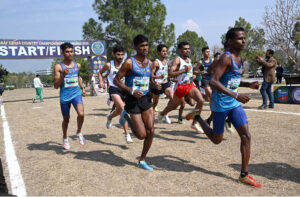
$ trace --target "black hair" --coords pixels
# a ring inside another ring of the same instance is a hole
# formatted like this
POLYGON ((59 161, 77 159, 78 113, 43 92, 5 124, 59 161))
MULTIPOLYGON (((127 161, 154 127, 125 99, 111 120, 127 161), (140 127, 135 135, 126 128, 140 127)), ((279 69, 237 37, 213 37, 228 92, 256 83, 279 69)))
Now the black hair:
POLYGON ((215 58, 221 54, 218 52, 217 51, 214 55, 214 59, 215 58))
POLYGON ((160 52, 161 52, 163 48, 167 48, 168 50, 168 47, 164 44, 159 44, 157 47, 157 51, 160 52))
POLYGON ((148 38, 145 36, 140 34, 136 36, 133 40, 134 46, 136 46, 141 43, 146 42, 148 42, 148 38))
POLYGON ((74 49, 74 47, 71 43, 67 42, 64 43, 60 45, 60 48, 64 53, 65 49, 70 48, 74 49))
POLYGON ((227 43, 229 39, 234 39, 236 35, 236 32, 241 31, 245 32, 243 31, 245 31, 244 28, 240 27, 234 27, 236 28, 232 28, 227 31, 226 35, 226 39, 225 43, 227 43))
POLYGON ((206 50, 210 48, 207 46, 206 46, 202 48, 202 53, 206 50))
POLYGON ((124 48, 123 47, 119 45, 115 45, 113 48, 113 53, 121 52, 125 52, 124 48))
POLYGON ((270 52, 268 53, 272 55, 274 54, 274 51, 271 49, 266 50, 270 52))
POLYGON ((37 74, 36 73, 36 77, 39 77, 41 75, 37 74))
POLYGON ((181 49, 183 47, 181 46, 189 45, 189 43, 184 41, 180 42, 178 45, 178 49, 181 49))

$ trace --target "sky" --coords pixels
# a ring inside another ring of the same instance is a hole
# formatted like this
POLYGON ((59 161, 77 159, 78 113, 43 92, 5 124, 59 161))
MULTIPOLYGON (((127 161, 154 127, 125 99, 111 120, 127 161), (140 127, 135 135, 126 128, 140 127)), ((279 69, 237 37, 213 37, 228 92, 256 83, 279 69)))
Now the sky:
MULTIPOLYGON (((0 0, 0 39, 48 40, 82 40, 82 26, 90 18, 98 19, 97 15, 92 7, 94 0, 0 0)), ((176 38, 178 36, 187 30, 194 31, 208 42, 209 47, 216 45, 221 46, 221 35, 227 32, 229 26, 233 26, 236 20, 240 17, 251 23, 252 27, 263 27, 262 23, 262 19, 266 6, 273 6, 277 0, 194 0, 160 0, 166 6, 167 14, 165 24, 175 23, 176 38)), ((52 58, 45 60, 0 60, 0 63, 10 72, 33 72, 51 67, 52 58)))

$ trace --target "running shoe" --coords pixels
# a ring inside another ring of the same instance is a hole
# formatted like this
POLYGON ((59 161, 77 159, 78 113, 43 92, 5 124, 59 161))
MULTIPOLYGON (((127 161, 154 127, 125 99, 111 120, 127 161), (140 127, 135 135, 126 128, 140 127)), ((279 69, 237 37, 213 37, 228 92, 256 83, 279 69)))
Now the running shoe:
POLYGON ((110 97, 108 97, 107 101, 107 105, 110 106, 111 102, 110 97))
POLYGON ((247 175, 246 176, 242 178, 240 175, 239 180, 239 181, 246 184, 250 185, 254 187, 261 188, 262 186, 262 185, 254 180, 251 176, 247 175))
POLYGON ((158 113, 158 117, 157 118, 159 123, 163 123, 163 117, 160 113, 159 111, 158 113))
POLYGON ((130 135, 131 134, 127 134, 125 137, 127 143, 132 143, 133 141, 130 135))
POLYGON ((184 124, 184 121, 182 119, 178 119, 177 123, 180 124, 184 124))
POLYGON ((165 115, 164 117, 165 121, 167 124, 171 124, 171 121, 169 117, 167 116, 169 115, 165 115))
POLYGON ((33 97, 32 102, 33 103, 35 103, 35 99, 33 97))
POLYGON ((154 109, 155 112, 158 112, 159 111, 157 105, 154 109))
POLYGON ((190 120, 195 118, 194 117, 197 115, 200 115, 200 112, 198 111, 193 111, 189 113, 186 115, 186 120, 190 120))
POLYGON ((226 131, 232 134, 236 132, 235 131, 232 127, 230 122, 227 120, 225 122, 225 127, 226 131))
POLYGON ((122 127, 125 123, 126 121, 126 120, 124 116, 124 115, 129 114, 124 110, 123 110, 120 116, 119 122, 122 127))
POLYGON ((152 171, 154 169, 152 167, 148 165, 145 161, 140 161, 138 165, 138 167, 142 168, 149 171, 152 171))
POLYGON ((109 119, 110 115, 115 111, 113 111, 108 115, 107 116, 106 128, 109 129, 110 129, 112 125, 111 121, 113 121, 109 119))
POLYGON ((191 128, 195 130, 196 131, 197 131, 202 134, 204 133, 204 132, 201 127, 198 123, 197 123, 193 125, 192 123, 191 128))
POLYGON ((86 141, 82 134, 83 133, 77 133, 77 136, 79 140, 79 144, 81 145, 85 145, 86 141))
POLYGON ((70 149, 70 145, 68 139, 64 139, 63 137, 63 149, 68 150, 70 149))

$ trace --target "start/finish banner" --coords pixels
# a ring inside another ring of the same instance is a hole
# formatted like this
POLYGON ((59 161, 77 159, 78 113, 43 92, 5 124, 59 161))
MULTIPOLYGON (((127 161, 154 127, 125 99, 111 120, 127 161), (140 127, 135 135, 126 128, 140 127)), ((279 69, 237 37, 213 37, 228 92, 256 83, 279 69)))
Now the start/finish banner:
POLYGON ((24 58, 32 59, 55 58, 62 57, 60 47, 64 42, 70 42, 74 47, 74 53, 75 51, 74 57, 100 56, 106 56, 106 46, 105 41, 81 40, 18 40, 0 39, 0 59, 26 59, 24 58))

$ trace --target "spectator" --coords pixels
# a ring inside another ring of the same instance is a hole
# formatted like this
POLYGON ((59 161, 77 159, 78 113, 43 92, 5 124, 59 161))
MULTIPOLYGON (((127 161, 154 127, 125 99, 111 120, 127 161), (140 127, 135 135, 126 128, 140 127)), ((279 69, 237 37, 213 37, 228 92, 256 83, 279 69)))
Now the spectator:
POLYGON ((34 98, 33 99, 33 103, 35 103, 35 100, 39 97, 41 102, 44 102, 43 98, 43 94, 42 91, 43 85, 40 80, 40 76, 38 73, 34 79, 34 87, 36 90, 36 94, 34 98))

